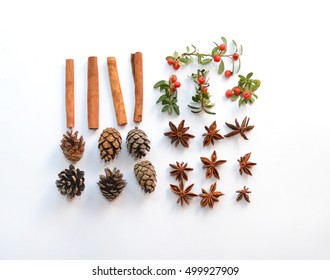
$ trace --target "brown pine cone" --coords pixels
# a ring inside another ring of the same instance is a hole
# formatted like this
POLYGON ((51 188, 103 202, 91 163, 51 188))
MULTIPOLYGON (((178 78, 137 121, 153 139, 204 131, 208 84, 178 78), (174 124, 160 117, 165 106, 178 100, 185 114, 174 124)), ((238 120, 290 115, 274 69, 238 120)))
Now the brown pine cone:
POLYGON ((126 139, 128 152, 132 156, 136 159, 139 159, 145 156, 150 149, 150 142, 147 135, 146 135, 144 131, 135 126, 135 128, 129 131, 126 139))
POLYGON ((103 158, 105 162, 107 162, 114 159, 119 153, 121 149, 122 139, 120 134, 119 131, 114 128, 108 128, 104 129, 100 136, 99 141, 98 147, 100 150, 100 156, 102 160, 103 158))
POLYGON ((156 186, 157 179, 156 178, 156 172, 154 167, 150 161, 146 160, 142 161, 135 164, 134 169, 135 175, 138 182, 141 187, 144 191, 146 193, 150 193, 154 191, 156 186))
POLYGON ((109 168, 105 168, 105 176, 103 175, 99 175, 100 179, 98 183, 98 185, 100 188, 100 190, 104 197, 110 200, 110 201, 115 199, 122 192, 125 187, 127 183, 123 178, 123 174, 119 170, 115 168, 114 168, 112 172, 109 168))
POLYGON ((78 133, 80 132, 76 131, 75 133, 72 133, 72 131, 67 131, 63 136, 60 146, 63 152, 65 157, 69 160, 75 162, 79 161, 82 157, 85 149, 85 143, 82 135, 78 140, 78 133))

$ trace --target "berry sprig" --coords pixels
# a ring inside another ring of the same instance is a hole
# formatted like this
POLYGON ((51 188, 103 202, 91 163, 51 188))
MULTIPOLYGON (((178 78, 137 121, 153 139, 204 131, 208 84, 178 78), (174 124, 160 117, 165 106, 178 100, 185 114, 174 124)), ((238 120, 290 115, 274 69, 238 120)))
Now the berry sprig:
POLYGON ((230 78, 234 73, 238 73, 240 69, 241 63, 240 57, 243 52, 243 48, 240 44, 239 48, 237 44, 233 39, 232 42, 234 49, 233 53, 227 55, 227 40, 225 37, 221 37, 222 43, 218 44, 214 42, 215 46, 210 53, 200 53, 194 45, 191 44, 192 50, 187 45, 186 51, 180 55, 176 50, 172 56, 167 56, 166 59, 168 64, 172 66, 174 70, 178 70, 182 66, 192 63, 194 61, 194 57, 197 57, 197 62, 202 65, 206 65, 212 62, 219 63, 218 70, 218 74, 220 75, 224 73, 225 77, 230 78), (232 65, 231 70, 225 70, 225 66, 224 62, 222 58, 228 58, 232 65), (239 63, 236 68, 236 62, 239 63))
POLYGON ((165 93, 159 97, 159 98, 156 102, 156 104, 161 103, 163 106, 161 111, 163 112, 167 112, 172 115, 173 110, 178 116, 180 113, 179 107, 177 104, 178 101, 177 96, 177 90, 181 85, 181 84, 177 79, 176 75, 171 75, 168 81, 162 80, 157 82, 154 86, 155 89, 159 88, 161 93, 163 90, 165 93))
POLYGON ((251 71, 245 78, 243 75, 239 75, 240 80, 238 81, 238 85, 232 88, 233 89, 228 89, 225 94, 227 98, 231 98, 232 101, 237 101, 235 100, 239 99, 239 106, 249 104, 247 103, 252 104, 258 97, 255 93, 259 87, 261 83, 260 80, 255 79, 251 79, 251 78, 253 74, 251 71))
POLYGON ((211 95, 208 91, 209 83, 208 84, 209 79, 207 79, 208 72, 204 69, 197 71, 197 74, 193 73, 191 77, 195 83, 196 95, 192 96, 192 100, 194 101, 193 105, 187 105, 191 108, 191 112, 196 113, 200 113, 198 112, 204 111, 209 114, 214 114, 216 113, 212 112, 208 110, 213 107, 215 104, 210 102, 212 101, 210 99, 211 95))

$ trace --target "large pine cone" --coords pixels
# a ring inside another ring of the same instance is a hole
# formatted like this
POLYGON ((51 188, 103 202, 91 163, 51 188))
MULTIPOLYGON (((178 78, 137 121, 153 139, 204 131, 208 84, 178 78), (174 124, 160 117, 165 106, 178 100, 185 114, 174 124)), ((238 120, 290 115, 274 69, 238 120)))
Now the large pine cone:
POLYGON ((75 162, 79 161, 82 157, 85 149, 85 143, 82 135, 78 140, 78 133, 80 132, 76 131, 75 133, 72 133, 72 131, 67 131, 63 136, 60 146, 66 158, 71 161, 75 162))
POLYGON ((156 172, 154 167, 150 161, 146 160, 142 161, 135 164, 134 169, 135 175, 139 184, 144 191, 145 193, 149 193, 153 192, 156 186, 157 179, 156 178, 156 172))
POLYGON ((146 155, 147 152, 150 151, 150 142, 147 135, 146 135, 144 131, 135 126, 135 128, 129 131, 126 139, 128 152, 132 156, 136 159, 140 158, 146 155))
POLYGON ((125 187, 127 183, 123 178, 123 174, 119 170, 115 168, 114 168, 112 172, 109 168, 105 168, 105 177, 104 175, 100 175, 100 179, 98 183, 100 190, 104 197, 105 197, 110 200, 114 200, 123 190, 125 187))
POLYGON ((100 157, 106 161, 104 162, 107 162, 114 159, 119 153, 121 149, 122 139, 120 134, 119 131, 114 128, 107 128, 105 129, 104 129, 100 136, 99 141, 98 147, 100 150, 100 157))
POLYGON ((84 181, 85 181, 84 175, 84 171, 77 169, 71 164, 70 163, 69 169, 66 169, 58 174, 58 175, 60 179, 56 181, 56 185, 61 194, 66 196, 71 199, 76 196, 80 196, 85 187, 84 181))

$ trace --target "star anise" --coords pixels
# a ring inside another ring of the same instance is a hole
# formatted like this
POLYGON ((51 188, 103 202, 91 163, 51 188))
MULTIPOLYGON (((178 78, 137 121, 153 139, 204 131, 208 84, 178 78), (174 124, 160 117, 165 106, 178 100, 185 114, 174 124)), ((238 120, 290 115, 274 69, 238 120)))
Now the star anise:
POLYGON ((200 203, 201 205, 201 207, 206 207, 204 206, 209 205, 210 208, 213 208, 215 202, 219 202, 219 197, 224 195, 223 193, 219 191, 218 192, 214 191, 216 190, 216 182, 210 186, 210 188, 209 192, 202 188, 202 194, 198 195, 203 198, 202 199, 200 203))
POLYGON ((188 180, 188 177, 186 172, 189 172, 193 170, 193 168, 187 167, 188 163, 180 162, 182 163, 176 162, 176 164, 169 164, 169 166, 174 170, 170 171, 170 175, 175 176, 177 177, 175 178, 177 181, 188 180))
POLYGON ((238 160, 240 167, 239 171, 242 176, 243 172, 247 174, 252 176, 252 174, 250 170, 251 167, 257 164, 258 163, 250 162, 249 163, 249 159, 251 155, 251 153, 248 153, 246 154, 238 160))
POLYGON ((217 160, 217 156, 216 151, 214 151, 211 156, 211 159, 206 158, 204 157, 200 157, 201 160, 204 165, 203 164, 203 169, 207 169, 206 174, 206 178, 210 178, 213 174, 215 178, 220 179, 220 176, 218 170, 217 171, 216 167, 226 162, 226 160, 217 160))
POLYGON ((219 128, 217 131, 217 125, 215 120, 210 126, 210 127, 205 126, 205 128, 207 132, 203 134, 204 137, 203 146, 208 146, 211 142, 214 146, 214 141, 224 139, 224 137, 217 132, 219 132, 219 128))
POLYGON ((241 125, 238 122, 236 118, 235 119, 235 124, 237 125, 230 124, 226 122, 226 125, 233 130, 233 131, 223 136, 228 137, 230 137, 235 135, 239 133, 245 140, 248 140, 247 135, 246 137, 245 132, 247 132, 253 129, 254 127, 254 125, 249 126, 249 122, 250 118, 247 118, 247 115, 242 122, 241 125))
POLYGON ((177 195, 178 195, 177 203, 179 203, 180 202, 182 207, 185 204, 183 203, 189 204, 189 200, 193 198, 194 197, 199 196, 196 194, 191 192, 192 187, 193 189, 194 184, 190 185, 185 190, 184 187, 183 181, 180 181, 179 187, 175 185, 170 184, 170 186, 173 192, 177 195))
POLYGON ((252 192, 248 190, 250 189, 245 187, 247 186, 244 186, 244 188, 240 190, 236 191, 236 193, 238 193, 237 199, 235 200, 239 201, 244 197, 245 200, 249 203, 250 203, 249 194, 250 193, 252 192))
POLYGON ((169 125, 172 131, 164 133, 164 135, 169 137, 170 139, 171 137, 171 143, 172 145, 175 141, 175 146, 179 146, 178 145, 180 142, 184 147, 188 148, 189 147, 189 143, 188 142, 190 138, 194 138, 196 136, 186 133, 189 128, 190 127, 184 127, 184 124, 185 120, 182 120, 177 128, 170 120, 169 125))

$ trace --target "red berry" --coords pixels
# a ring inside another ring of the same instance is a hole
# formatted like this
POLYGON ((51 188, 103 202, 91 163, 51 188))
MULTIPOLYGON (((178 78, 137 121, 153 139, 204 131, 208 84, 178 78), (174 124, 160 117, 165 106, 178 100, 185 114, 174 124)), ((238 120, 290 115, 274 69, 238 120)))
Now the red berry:
POLYGON ((208 87, 204 86, 201 88, 201 90, 203 94, 207 94, 208 90, 208 87))
POLYGON ((235 95, 239 95, 241 93, 241 89, 239 87, 235 87, 234 90, 235 95))
POLYGON ((233 91, 229 89, 228 89, 225 94, 227 98, 231 98, 233 94, 233 91))
POLYGON ((221 60, 221 56, 219 55, 215 55, 214 57, 214 61, 217 62, 219 62, 221 60))
POLYGON ((179 81, 176 81, 174 84, 175 87, 178 88, 182 85, 181 84, 179 81))
POLYGON ((204 76, 200 76, 198 79, 198 83, 200 84, 204 84, 206 81, 205 77, 204 76))
POLYGON ((170 88, 171 93, 172 92, 175 92, 176 90, 176 88, 173 83, 170 88))
POLYGON ((244 98, 244 99, 248 99, 251 98, 251 93, 247 90, 245 90, 242 95, 244 98))
POLYGON ((226 78, 230 78, 232 76, 232 72, 230 70, 226 70, 224 74, 226 78))
POLYGON ((178 70, 180 67, 180 65, 176 60, 173 64, 173 69, 178 70))
POLYGON ((233 58, 234 61, 237 61, 239 58, 239 54, 238 53, 234 53, 232 58, 233 58))
POLYGON ((224 44, 220 44, 219 46, 219 50, 223 51, 226 50, 226 45, 224 44))
POLYGON ((170 78, 169 78, 172 83, 174 83, 178 80, 177 79, 176 75, 171 75, 170 78))
POLYGON ((171 65, 173 64, 173 59, 172 58, 168 58, 167 61, 168 64, 171 65))

